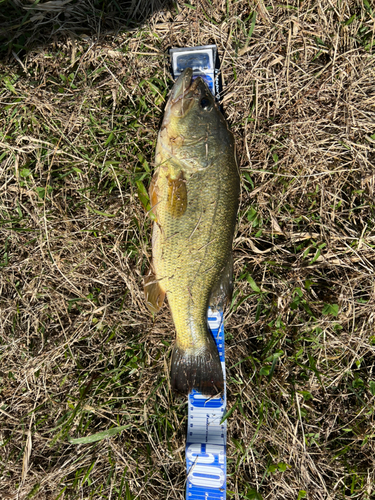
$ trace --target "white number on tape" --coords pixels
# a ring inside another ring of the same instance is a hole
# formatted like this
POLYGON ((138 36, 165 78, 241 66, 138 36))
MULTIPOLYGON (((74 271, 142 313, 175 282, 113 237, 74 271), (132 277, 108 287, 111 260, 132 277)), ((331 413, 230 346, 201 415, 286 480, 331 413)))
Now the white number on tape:
POLYGON ((208 313, 208 319, 211 330, 214 330, 219 329, 223 320, 222 313, 218 311, 214 311, 210 309, 208 313))
POLYGON ((225 454, 224 450, 224 446, 219 445, 209 444, 203 445, 199 443, 195 443, 188 446, 187 452, 187 458, 195 463, 207 464, 211 464, 215 462, 215 458, 220 464, 224 464, 224 458, 225 454))
POLYGON ((193 470, 189 475, 189 479, 192 484, 196 486, 202 486, 212 488, 221 488, 225 481, 225 475, 223 470, 218 467, 208 466, 198 464, 195 466, 193 466, 193 470))

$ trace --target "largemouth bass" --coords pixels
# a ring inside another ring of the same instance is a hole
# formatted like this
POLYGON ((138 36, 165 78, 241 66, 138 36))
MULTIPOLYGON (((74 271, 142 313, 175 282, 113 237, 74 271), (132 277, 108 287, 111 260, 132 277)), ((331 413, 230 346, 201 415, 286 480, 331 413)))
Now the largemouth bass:
POLYGON ((231 294, 233 269, 232 245, 239 199, 240 179, 236 159, 234 138, 227 124, 205 82, 200 77, 192 81, 192 70, 188 67, 176 81, 167 104, 156 147, 156 169, 150 187, 151 206, 156 219, 153 225, 151 269, 145 279, 145 294, 148 307, 153 313, 158 311, 167 295, 177 335, 171 361, 171 386, 177 392, 185 394, 194 388, 206 395, 213 395, 222 391, 224 386, 222 369, 216 345, 208 328, 207 319, 208 306, 222 307, 231 294))

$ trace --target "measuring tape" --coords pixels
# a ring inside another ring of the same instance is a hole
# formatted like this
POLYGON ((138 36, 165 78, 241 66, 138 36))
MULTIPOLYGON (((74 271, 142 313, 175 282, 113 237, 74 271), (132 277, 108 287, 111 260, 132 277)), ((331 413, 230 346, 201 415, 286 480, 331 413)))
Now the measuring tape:
MULTIPOLYGON (((192 68, 193 72, 193 79, 200 77, 204 80, 216 100, 219 101, 222 88, 222 81, 220 73, 220 62, 218 57, 218 53, 216 45, 207 45, 190 48, 172 48, 169 52, 171 60, 172 75, 175 79, 188 67, 192 68)), ((220 108, 222 112, 221 105, 220 108)))
POLYGON ((208 310, 208 323, 216 343, 219 352, 224 378, 224 386, 223 397, 209 398, 194 390, 188 395, 188 424, 186 448, 187 481, 186 500, 226 500, 226 421, 220 423, 225 413, 226 405, 225 363, 224 350, 224 335, 223 312, 208 310))
MULTIPOLYGON (((216 343, 220 357, 224 379, 224 389, 222 397, 214 398, 209 398, 194 390, 188 395, 188 425, 186 447, 186 457, 187 475, 186 500, 226 500, 226 420, 221 424, 226 408, 226 394, 224 344, 223 312, 209 309, 208 314, 208 324, 216 343)), ((185 68, 189 67, 193 69, 193 78, 202 77, 218 102, 223 85, 220 76, 220 64, 216 45, 208 45, 190 48, 174 48, 170 50, 171 64, 173 77, 177 78, 185 68)))

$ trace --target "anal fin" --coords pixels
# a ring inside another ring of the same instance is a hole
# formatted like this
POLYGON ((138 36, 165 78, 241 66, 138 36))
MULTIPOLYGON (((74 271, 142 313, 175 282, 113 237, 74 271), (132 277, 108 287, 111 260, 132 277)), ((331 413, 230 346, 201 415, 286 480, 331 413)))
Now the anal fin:
POLYGON ((144 277, 144 291, 146 300, 146 304, 151 313, 156 313, 159 311, 163 304, 165 296, 165 292, 162 288, 159 281, 157 281, 151 267, 148 272, 144 277))

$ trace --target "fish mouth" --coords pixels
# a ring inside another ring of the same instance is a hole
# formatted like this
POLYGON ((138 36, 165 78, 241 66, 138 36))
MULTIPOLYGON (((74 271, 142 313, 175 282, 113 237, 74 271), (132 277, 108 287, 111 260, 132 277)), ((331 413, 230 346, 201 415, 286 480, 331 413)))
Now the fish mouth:
POLYGON ((179 119, 185 117, 193 106, 194 102, 199 96, 201 91, 201 87, 204 82, 200 77, 193 79, 193 70, 190 68, 186 68, 177 79, 173 87, 166 106, 162 124, 161 131, 171 125, 172 117, 179 119))
POLYGON ((190 68, 186 68, 181 74, 176 81, 169 101, 173 104, 184 98, 186 98, 188 93, 193 93, 201 80, 201 78, 197 78, 193 80, 193 70, 190 68))

